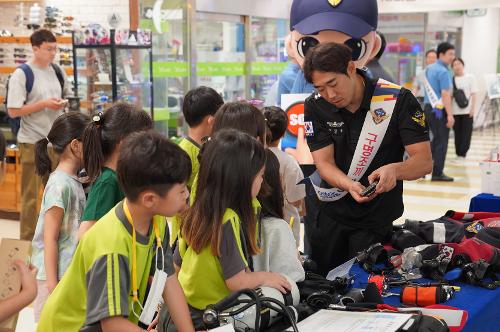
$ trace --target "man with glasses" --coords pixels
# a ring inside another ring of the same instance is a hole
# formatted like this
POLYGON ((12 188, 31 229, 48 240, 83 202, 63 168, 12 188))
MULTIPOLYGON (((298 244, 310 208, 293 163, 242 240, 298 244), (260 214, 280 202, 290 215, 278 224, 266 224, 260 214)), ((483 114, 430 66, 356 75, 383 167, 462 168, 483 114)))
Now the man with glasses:
MULTIPOLYGON (((67 80, 65 74, 57 65, 53 64, 57 50, 56 38, 49 30, 41 29, 34 32, 30 38, 33 51, 33 57, 30 61, 16 69, 10 78, 8 83, 7 106, 9 115, 13 118, 21 117, 20 128, 16 138, 19 145, 22 170, 21 187, 21 224, 20 239, 31 241, 36 227, 38 205, 37 203, 38 193, 47 179, 43 179, 35 175, 34 154, 34 148, 37 141, 46 137, 56 118, 61 115, 66 102, 63 97, 70 94, 70 84, 65 84, 67 80)), ((51 157, 55 156, 51 152, 51 157)))

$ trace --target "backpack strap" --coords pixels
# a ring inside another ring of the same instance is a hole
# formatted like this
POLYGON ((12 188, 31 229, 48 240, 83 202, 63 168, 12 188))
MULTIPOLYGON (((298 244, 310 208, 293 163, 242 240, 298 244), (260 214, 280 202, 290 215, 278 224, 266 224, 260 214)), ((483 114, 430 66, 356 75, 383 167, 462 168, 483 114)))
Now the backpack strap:
MULTIPOLYGON (((19 68, 24 72, 26 79, 25 87, 26 89, 26 101, 27 99, 29 94, 32 91, 34 83, 34 74, 31 68, 28 64, 24 63, 25 64, 21 64, 18 68, 19 68)), ((51 66, 54 70, 56 74, 58 80, 61 86, 61 96, 63 96, 64 92, 64 76, 61 69, 57 64, 51 63, 51 66)))
POLYGON ((24 63, 25 64, 21 64, 18 68, 20 69, 24 72, 26 80, 25 84, 26 94, 26 101, 27 99, 29 94, 32 91, 34 82, 34 74, 31 68, 28 64, 24 63))
POLYGON ((53 63, 51 63, 51 65, 55 72, 58 80, 60 84, 61 88, 61 97, 64 97, 64 87, 65 83, 64 76, 60 67, 57 65, 53 63))

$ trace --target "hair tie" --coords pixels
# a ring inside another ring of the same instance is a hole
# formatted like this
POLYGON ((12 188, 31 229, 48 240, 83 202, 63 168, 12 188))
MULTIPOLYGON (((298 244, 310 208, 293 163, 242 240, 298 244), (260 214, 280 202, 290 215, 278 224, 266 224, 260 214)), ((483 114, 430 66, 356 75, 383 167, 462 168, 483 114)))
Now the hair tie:
POLYGON ((103 112, 98 112, 97 114, 92 117, 92 121, 96 123, 98 125, 100 125, 102 120, 101 117, 103 116, 103 112))
POLYGON ((50 141, 48 137, 46 135, 45 140, 48 142, 46 143, 50 143, 50 141))

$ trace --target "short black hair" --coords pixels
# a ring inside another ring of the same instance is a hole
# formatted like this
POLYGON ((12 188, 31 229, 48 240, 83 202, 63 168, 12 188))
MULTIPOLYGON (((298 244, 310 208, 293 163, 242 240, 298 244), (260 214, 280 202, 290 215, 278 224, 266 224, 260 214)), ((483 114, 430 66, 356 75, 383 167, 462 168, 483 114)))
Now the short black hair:
POLYGON ((453 60, 452 65, 457 61, 460 62, 464 67, 465 65, 465 64, 462 58, 458 57, 457 57, 453 60))
POLYGON ((117 174, 119 183, 125 194, 128 199, 133 202, 137 200, 140 194, 146 190, 151 190, 163 197, 174 185, 186 183, 191 174, 191 162, 189 157, 186 152, 163 135, 149 129, 149 131, 137 132, 128 136, 120 148, 119 157, 117 165, 117 174))
POLYGON ((51 43, 57 42, 55 35, 49 30, 45 29, 37 29, 30 37, 30 41, 32 46, 37 46, 37 47, 41 46, 44 42, 51 43))
POLYGON ((379 52, 375 55, 375 59, 380 59, 384 52, 387 44, 385 37, 383 33, 379 31, 375 32, 378 34, 381 40, 381 44, 379 52))
POLYGON ((231 128, 239 130, 248 134, 255 138, 259 138, 260 142, 264 145, 266 145, 266 137, 267 131, 265 118, 262 112, 257 107, 246 101, 236 101, 234 102, 229 102, 223 105, 216 113, 213 125, 212 134, 214 135, 219 131, 226 128, 231 128))
POLYGON ((185 95, 183 103, 183 114, 186 121, 190 127, 196 127, 201 123, 206 116, 215 114, 218 109, 224 104, 224 101, 220 94, 210 87, 201 86, 191 90, 185 95))
POLYGON ((288 118, 286 113, 281 108, 274 106, 268 106, 263 109, 266 121, 268 128, 268 133, 271 134, 267 137, 268 142, 274 142, 282 138, 286 131, 288 123, 288 118))
POLYGON ((429 49, 425 54, 426 58, 430 53, 436 53, 436 57, 437 55, 437 51, 434 49, 429 49))
POLYGON ((455 48, 453 45, 448 42, 443 42, 439 44, 437 48, 437 56, 439 57, 440 54, 444 54, 449 50, 454 50, 455 48))
POLYGON ((307 82, 312 83, 312 75, 314 71, 338 73, 346 75, 349 62, 352 61, 352 50, 347 46, 343 44, 333 43, 324 43, 326 44, 321 44, 315 47, 308 52, 304 60, 304 76, 307 82))

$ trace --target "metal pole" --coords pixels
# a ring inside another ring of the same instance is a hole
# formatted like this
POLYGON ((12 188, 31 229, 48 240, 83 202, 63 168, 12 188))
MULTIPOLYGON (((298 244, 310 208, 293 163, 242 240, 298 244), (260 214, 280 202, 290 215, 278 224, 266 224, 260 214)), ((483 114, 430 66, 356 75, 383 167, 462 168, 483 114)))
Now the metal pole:
POLYGON ((189 90, 197 86, 197 63, 196 40, 196 0, 186 0, 185 12, 186 22, 186 26, 184 30, 184 52, 187 56, 188 69, 187 90, 189 90))
POLYGON ((153 63, 153 45, 151 40, 151 45, 148 51, 149 55, 149 73, 150 93, 150 112, 152 120, 154 121, 154 92, 153 63))
POLYGON ((116 53, 115 34, 115 30, 111 28, 110 33, 110 38, 111 46, 110 44, 111 60, 111 76, 112 82, 112 98, 113 102, 116 102, 117 98, 117 91, 116 62, 116 53))
POLYGON ((73 92, 75 97, 78 97, 78 81, 77 62, 77 51, 75 45, 75 33, 76 32, 72 31, 72 44, 73 64, 73 72, 74 80, 73 84, 74 92, 73 92))
POLYGON ((245 49, 245 75, 244 79, 245 83, 245 98, 250 100, 251 96, 251 68, 252 70, 251 59, 252 58, 251 49, 252 45, 251 40, 252 36, 251 35, 251 16, 244 16, 244 27, 245 49))
POLYGON ((422 68, 425 68, 425 54, 427 51, 427 45, 428 23, 429 19, 428 18, 428 13, 425 13, 424 16, 424 21, 423 40, 423 51, 424 55, 422 58, 422 68))

